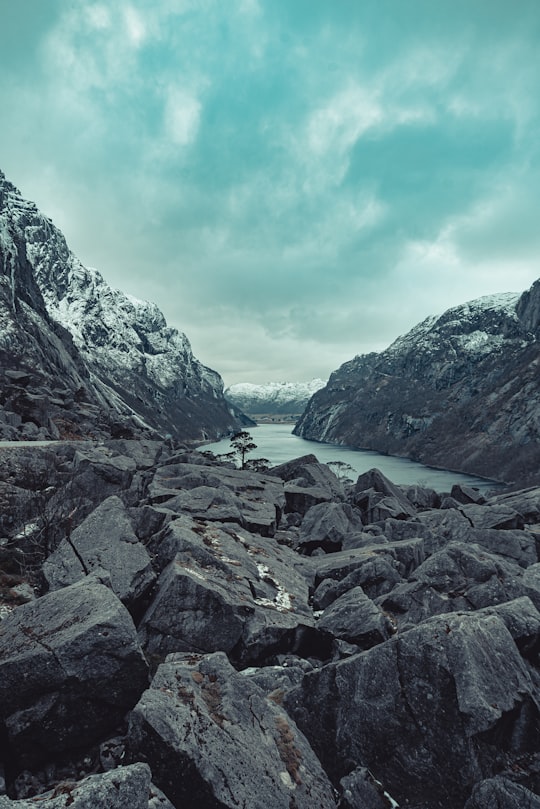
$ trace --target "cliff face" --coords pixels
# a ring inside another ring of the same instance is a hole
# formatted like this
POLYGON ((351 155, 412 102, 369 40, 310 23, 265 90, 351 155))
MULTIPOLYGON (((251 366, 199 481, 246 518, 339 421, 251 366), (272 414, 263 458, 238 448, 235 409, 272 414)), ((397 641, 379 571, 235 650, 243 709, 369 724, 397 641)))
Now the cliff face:
POLYGON ((217 437, 239 426, 236 418, 223 396, 223 384, 220 375, 204 366, 194 357, 187 336, 168 326, 157 306, 136 299, 110 287, 96 270, 86 269, 70 251, 62 234, 33 204, 22 199, 18 191, 0 174, 0 239, 2 283, 2 347, 6 354, 4 366, 12 368, 16 356, 26 370, 68 387, 73 392, 85 386, 85 395, 91 403, 138 428, 148 428, 184 439, 199 439, 217 437))
POLYGON ((523 484, 540 480, 540 391, 539 386, 540 280, 521 296, 512 294, 488 296, 449 310, 439 317, 428 318, 381 353, 358 356, 332 374, 326 387, 313 396, 294 432, 304 438, 365 448, 413 458, 424 463, 523 484))

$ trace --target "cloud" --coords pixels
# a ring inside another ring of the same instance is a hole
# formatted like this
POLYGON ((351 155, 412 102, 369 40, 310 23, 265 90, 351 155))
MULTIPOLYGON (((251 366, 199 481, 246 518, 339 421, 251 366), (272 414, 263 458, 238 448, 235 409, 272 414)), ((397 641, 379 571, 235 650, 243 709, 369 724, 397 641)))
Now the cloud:
POLYGON ((182 146, 187 146, 195 140, 199 126, 201 111, 201 103, 197 98, 182 88, 172 88, 167 92, 164 116, 166 134, 175 145, 182 146))
POLYGON ((47 15, 42 4, 29 0, 33 13, 26 16, 13 5, 0 34, 0 65, 8 80, 0 88, 4 118, 18 124, 0 128, 4 172, 55 219, 82 260, 99 268, 114 285, 158 302, 171 323, 186 331, 203 360, 224 374, 227 382, 321 376, 357 353, 383 347, 428 314, 477 295, 509 288, 526 288, 538 274, 539 237, 535 214, 540 205, 540 168, 538 144, 540 67, 537 56, 538 3, 522 0, 519 14, 504 1, 458 0, 450 6, 428 0, 329 3, 324 0, 233 0, 226 4, 213 0, 127 0, 73 4, 49 0, 47 15))

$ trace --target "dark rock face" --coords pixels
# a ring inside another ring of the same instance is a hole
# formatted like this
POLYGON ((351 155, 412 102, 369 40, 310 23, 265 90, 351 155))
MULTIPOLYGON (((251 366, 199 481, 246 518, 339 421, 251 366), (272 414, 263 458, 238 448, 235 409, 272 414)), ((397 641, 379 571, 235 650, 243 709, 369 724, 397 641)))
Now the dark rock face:
POLYGON ((361 761, 383 782, 390 793, 413 804, 424 802, 433 807, 452 807, 467 798, 469 783, 492 774, 496 764, 490 742, 505 727, 509 748, 516 755, 537 742, 535 728, 538 717, 534 696, 535 686, 508 630, 498 616, 455 615, 428 620, 416 628, 352 658, 306 675, 302 685, 289 693, 285 703, 328 770, 340 776, 347 770, 350 761, 361 761), (409 775, 413 768, 418 779, 411 783, 409 775))
POLYGON ((147 681, 147 666, 137 639, 136 630, 128 613, 114 594, 96 579, 89 577, 71 586, 21 606, 0 623, 0 712, 9 746, 9 755, 19 764, 28 766, 47 760, 51 755, 89 744, 116 724, 133 704, 147 681))
POLYGON ((215 809, 221 807, 380 809, 395 805, 431 809, 537 806, 540 793, 540 533, 540 488, 483 499, 456 487, 452 499, 394 484, 374 469, 345 487, 314 457, 299 459, 267 474, 231 469, 188 449, 177 451, 156 442, 122 440, 19 450, 0 455, 0 493, 5 514, 0 551, 0 777, 4 772, 9 798, 0 795, 0 805, 126 809, 215 809), (306 501, 324 495, 323 502, 289 513, 286 493, 296 480, 306 501))
POLYGON ((85 521, 48 557, 43 566, 43 573, 50 590, 56 590, 82 579, 97 568, 107 570, 110 575, 112 589, 121 600, 128 605, 140 598, 153 583, 155 578, 150 558, 145 548, 138 540, 134 532, 125 507, 119 497, 114 496, 107 499, 87 517, 85 521))
POLYGON ((60 231, 30 203, 25 201, 0 171, 0 321, 2 325, 0 343, 0 380, 2 384, 3 434, 7 439, 69 437, 102 431, 116 438, 138 435, 146 429, 184 439, 216 438, 241 426, 235 410, 223 398, 223 384, 219 375, 196 360, 186 336, 169 327, 156 305, 137 300, 109 287, 97 271, 85 268, 70 251, 60 231))
POLYGON ((425 463, 525 485, 540 482, 540 394, 538 385, 540 284, 539 280, 523 296, 501 295, 480 299, 450 310, 441 316, 429 318, 381 353, 357 356, 332 374, 326 387, 314 395, 294 431, 305 438, 377 450, 420 460, 425 463))
POLYGON ((310 747, 285 711, 267 698, 255 684, 234 671, 223 653, 205 657, 173 655, 159 669, 149 690, 145 692, 131 715, 129 736, 132 754, 149 762, 157 784, 167 793, 176 807, 196 805, 202 809, 248 806, 253 809, 288 809, 292 806, 307 809, 336 807, 332 787, 310 747))

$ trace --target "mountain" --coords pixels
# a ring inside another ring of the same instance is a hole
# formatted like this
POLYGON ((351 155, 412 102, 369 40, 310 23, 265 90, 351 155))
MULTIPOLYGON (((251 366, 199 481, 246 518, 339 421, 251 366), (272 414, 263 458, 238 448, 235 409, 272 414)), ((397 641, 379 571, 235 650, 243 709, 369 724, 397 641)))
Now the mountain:
MULTIPOLYGON (((124 430, 152 430, 182 439, 201 439, 218 437, 240 426, 234 411, 223 398, 223 382, 217 373, 205 367, 194 357, 187 336, 169 327, 158 307, 111 288, 97 271, 84 267, 69 249, 61 232, 0 173, 0 315, 2 319, 0 371, 12 384, 14 372, 23 372, 26 392, 41 398, 43 414, 23 412, 21 425, 15 401, 4 401, 10 415, 6 422, 17 432, 35 430, 22 426, 32 421, 43 435, 70 432, 87 434, 98 425, 108 431, 108 425, 119 422, 124 430), (72 404, 75 394, 85 402, 81 419, 80 409, 72 404)), ((2 432, 9 437, 20 437, 7 428, 2 432)))
POLYGON ((314 393, 326 384, 322 379, 314 379, 307 383, 289 382, 273 382, 260 385, 249 383, 238 383, 229 387, 225 391, 225 397, 243 412, 255 416, 263 414, 273 415, 294 414, 302 413, 310 398, 314 393))
POLYGON ((439 317, 429 317, 382 352, 357 356, 332 374, 327 385, 312 397, 294 432, 304 438, 370 449, 411 458, 424 463, 524 485, 540 480, 540 392, 539 388, 540 336, 540 279, 523 295, 511 293, 489 296, 452 308, 439 317))

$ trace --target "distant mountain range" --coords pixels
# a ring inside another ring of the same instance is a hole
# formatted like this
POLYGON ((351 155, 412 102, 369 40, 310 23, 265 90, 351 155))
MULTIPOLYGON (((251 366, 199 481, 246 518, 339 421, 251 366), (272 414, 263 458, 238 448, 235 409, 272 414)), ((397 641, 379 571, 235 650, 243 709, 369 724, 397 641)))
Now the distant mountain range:
POLYGON ((227 388, 224 394, 226 398, 243 412, 255 417, 259 415, 300 415, 303 411, 312 395, 326 384, 322 379, 314 379, 306 383, 292 382, 272 382, 260 385, 249 383, 238 383, 227 388))
POLYGON ((294 432, 303 438, 370 449, 411 458, 424 463, 524 485, 540 482, 540 283, 539 279, 526 293, 487 296, 453 308, 438 317, 429 317, 382 352, 358 356, 343 365, 331 375, 327 385, 312 397, 294 432))
POLYGON ((0 436, 9 439, 110 434, 158 433, 184 439, 216 438, 242 426, 236 410, 224 400, 222 378, 194 358, 187 336, 168 326, 156 305, 144 302, 111 288, 97 271, 86 267, 71 253, 61 232, 31 202, 26 201, 0 171, 0 377, 2 381, 0 405, 0 436))

